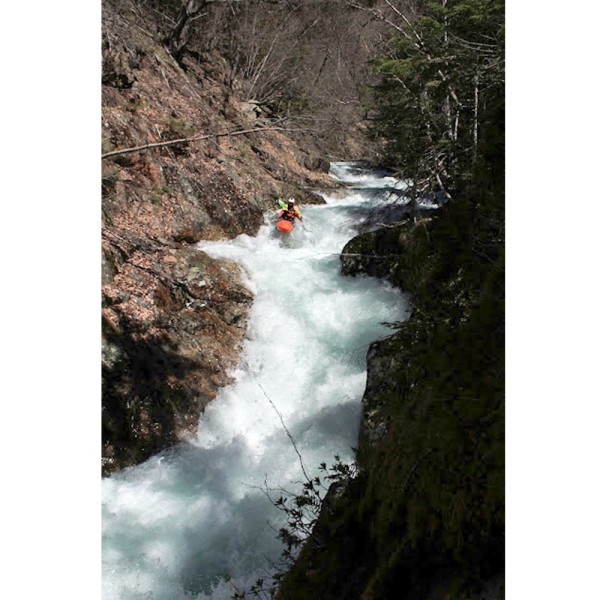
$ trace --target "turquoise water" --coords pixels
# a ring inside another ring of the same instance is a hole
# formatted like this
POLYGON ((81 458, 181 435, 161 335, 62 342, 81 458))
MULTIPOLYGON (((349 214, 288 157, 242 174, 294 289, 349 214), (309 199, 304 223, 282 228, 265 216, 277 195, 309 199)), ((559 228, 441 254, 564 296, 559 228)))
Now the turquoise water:
POLYGON ((197 438, 102 481, 103 521, 103 600, 171 600, 230 599, 234 591, 246 589, 265 574, 282 549, 275 532, 283 518, 265 495, 266 486, 299 490, 303 476, 300 461, 281 422, 280 415, 294 439, 309 475, 317 475, 319 463, 333 464, 335 454, 348 463, 354 457, 351 448, 356 445, 366 373, 365 356, 370 342, 391 332, 381 322, 397 321, 409 315, 406 296, 386 283, 368 277, 341 277, 339 254, 371 207, 389 201, 376 189, 404 184, 388 176, 354 169, 349 163, 332 164, 332 177, 357 185, 325 198, 328 204, 302 207, 304 219, 289 236, 275 231, 273 211, 255 238, 243 235, 232 241, 200 244, 200 249, 216 257, 233 259, 243 267, 248 286, 255 294, 248 331, 239 364, 232 372, 234 383, 220 392, 201 417, 197 438))

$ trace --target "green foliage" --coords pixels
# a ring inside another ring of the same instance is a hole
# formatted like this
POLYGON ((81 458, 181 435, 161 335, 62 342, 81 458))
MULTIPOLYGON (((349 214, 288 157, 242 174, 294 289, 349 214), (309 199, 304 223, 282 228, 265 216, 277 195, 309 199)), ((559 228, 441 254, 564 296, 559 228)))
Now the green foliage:
MULTIPOLYGON (((191 122, 176 118, 170 118, 165 123, 165 131, 162 133, 165 140, 187 139, 197 135, 197 130, 191 122)), ((179 144, 171 146, 171 151, 177 156, 184 156, 188 155, 189 141, 186 141, 179 144)))
POLYGON ((309 488, 296 497, 276 500, 288 516, 289 526, 279 532, 293 566, 281 581, 277 598, 334 600, 432 597, 477 598, 481 584, 504 566, 504 0, 448 0, 447 5, 421 3, 422 17, 403 27, 386 54, 372 63, 382 78, 371 96, 377 110, 373 132, 386 141, 387 161, 413 182, 416 191, 445 189, 453 198, 433 218, 362 235, 347 246, 343 253, 360 253, 364 272, 385 277, 411 294, 412 316, 408 321, 394 324, 394 333, 375 348, 378 375, 371 374, 370 390, 364 401, 376 408, 369 417, 385 431, 380 438, 362 440, 357 454, 357 469, 340 495, 335 494, 327 505, 309 488))
POLYGON ((171 135, 175 138, 185 138, 194 136, 197 132, 196 128, 190 122, 175 118, 171 118, 165 124, 167 128, 171 135))
POLYGON ((390 52, 374 60, 374 67, 382 76, 381 83, 371 89, 378 110, 373 133, 387 140, 387 160, 398 167, 405 177, 413 179, 414 185, 426 189, 451 191, 465 187, 486 164, 487 157, 479 151, 482 140, 482 131, 493 126, 503 128, 503 121, 498 118, 498 98, 503 97, 504 75, 504 0, 450 0, 447 6, 430 3, 422 16, 410 25, 403 23, 390 52))
POLYGON ((161 205, 162 203, 162 195, 161 191, 153 190, 149 193, 148 198, 152 204, 157 205, 161 205))
POLYGON ((115 150, 115 147, 111 140, 109 136, 104 134, 102 134, 101 143, 101 150, 102 154, 104 154, 112 151, 115 150))
POLYGON ((287 525, 279 529, 278 536, 284 547, 279 565, 276 565, 276 570, 268 579, 260 578, 246 591, 236 592, 232 598, 238 600, 249 597, 268 598, 275 598, 281 581, 296 559, 299 550, 312 533, 318 518, 328 501, 327 492, 337 485, 346 485, 357 476, 356 463, 342 463, 340 457, 336 454, 334 464, 330 467, 324 462, 319 466, 320 475, 306 478, 299 493, 292 492, 282 489, 276 490, 280 493, 274 499, 271 495, 272 491, 267 485, 265 492, 274 506, 285 514, 287 525))
POLYGON ((307 94, 297 94, 291 93, 288 97, 283 99, 282 104, 287 104, 287 109, 290 114, 295 115, 309 114, 313 113, 315 109, 314 102, 307 94))
POLYGON ((383 78, 372 95, 377 107, 376 133, 386 139, 388 160, 420 190, 445 188, 454 197, 433 218, 361 235, 347 245, 343 252, 363 254, 357 262, 366 273, 385 277, 411 294, 412 317, 394 325, 395 333, 377 344, 378 376, 371 382, 370 401, 376 405, 376 424, 384 424, 384 437, 360 444, 357 456, 359 474, 329 513, 319 519, 319 539, 309 541, 282 585, 280 599, 419 598, 426 597, 477 598, 482 582, 504 567, 504 142, 503 1, 449 0, 447 6, 430 5, 425 15, 396 40, 390 53, 378 59, 374 66, 383 78))
POLYGON ((317 539, 309 541, 289 575, 283 580, 281 598, 292 599, 411 598, 426 597, 433 585, 439 585, 450 598, 475 598, 482 581, 502 568, 504 548, 504 280, 503 229, 498 198, 488 198, 480 189, 477 199, 464 193, 441 209, 438 217, 426 225, 420 222, 364 235, 363 252, 378 254, 378 268, 388 272, 392 281, 411 293, 413 308, 411 319, 395 325, 395 333, 377 344, 378 376, 372 381, 371 400, 378 408, 377 421, 386 424, 386 432, 380 440, 360 443, 357 456, 359 474, 329 512, 319 519, 317 539), (308 581, 304 574, 310 570, 317 572, 308 581))

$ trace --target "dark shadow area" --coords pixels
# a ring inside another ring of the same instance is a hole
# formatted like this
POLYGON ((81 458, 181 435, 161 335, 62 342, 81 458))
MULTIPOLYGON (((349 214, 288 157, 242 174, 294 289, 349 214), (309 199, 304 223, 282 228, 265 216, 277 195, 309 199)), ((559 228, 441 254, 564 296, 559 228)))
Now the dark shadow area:
POLYGON ((169 344, 167 340, 154 337, 139 339, 131 331, 125 318, 121 316, 120 333, 107 321, 103 320, 102 331, 111 355, 103 360, 102 371, 102 420, 103 476, 126 466, 141 462, 157 452, 175 443, 176 412, 185 411, 191 400, 183 387, 169 382, 180 380, 192 370, 199 368, 196 363, 179 355, 176 348, 169 344))

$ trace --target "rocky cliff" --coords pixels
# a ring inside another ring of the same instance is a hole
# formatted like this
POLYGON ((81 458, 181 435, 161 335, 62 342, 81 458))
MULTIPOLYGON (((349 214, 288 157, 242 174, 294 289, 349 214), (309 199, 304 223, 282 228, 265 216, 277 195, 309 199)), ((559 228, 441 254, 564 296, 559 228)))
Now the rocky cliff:
MULTIPOLYGON (((237 359, 252 298, 236 265, 214 260, 194 247, 199 240, 230 238, 242 233, 255 234, 279 195, 293 194, 301 203, 320 201, 311 191, 331 185, 326 173, 327 161, 277 129, 282 124, 267 107, 243 97, 226 60, 215 48, 172 57, 143 5, 125 0, 103 1, 103 60, 102 139, 104 157, 102 180, 103 474, 137 463, 196 431, 201 410, 229 380, 227 372, 237 359), (114 151, 151 145, 155 147, 124 153, 114 151), (257 129, 263 130, 235 136, 220 134, 257 129), (166 141, 205 138, 162 146, 166 141)), ((457 197, 432 220, 422 219, 359 236, 343 250, 342 268, 348 276, 363 273, 384 277, 412 294, 412 319, 396 326, 392 335, 370 347, 357 476, 337 487, 296 564, 282 582, 278 597, 290 599, 503 598, 504 507, 503 274, 502 217, 478 198, 457 197)))
POLYGON ((244 102, 227 75, 229 66, 216 50, 174 61, 157 34, 146 29, 152 21, 139 4, 118 0, 103 3, 102 137, 103 155, 129 148, 243 130, 266 129, 239 136, 222 136, 106 156, 102 166, 102 390, 103 474, 144 460, 154 453, 195 432, 202 409, 229 380, 227 372, 234 365, 244 334, 251 293, 243 286, 237 266, 216 261, 194 248, 195 242, 256 233, 278 196, 292 194, 302 203, 323 201, 313 191, 331 186, 326 158, 312 155, 287 137, 279 122, 254 103, 244 102))
POLYGON ((341 257, 343 271, 349 275, 365 274, 382 276, 411 293, 412 315, 408 321, 396 324, 394 334, 370 347, 357 461, 358 475, 337 488, 290 572, 284 578, 277 598, 288 600, 316 598, 341 600, 477 598, 491 600, 504 598, 504 263, 501 220, 497 209, 480 199, 463 197, 451 201, 434 218, 420 219, 359 236, 347 244, 341 257))

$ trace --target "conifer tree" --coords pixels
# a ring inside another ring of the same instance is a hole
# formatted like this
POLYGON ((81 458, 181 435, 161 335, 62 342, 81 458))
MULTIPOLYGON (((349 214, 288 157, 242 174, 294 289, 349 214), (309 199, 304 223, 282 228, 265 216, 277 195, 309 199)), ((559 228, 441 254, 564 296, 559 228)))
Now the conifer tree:
POLYGON ((415 189, 445 192, 449 196, 451 191, 468 185, 489 159, 491 149, 495 160, 499 158, 499 148, 489 148, 490 140, 503 137, 493 133, 503 129, 504 77, 504 0, 441 0, 427 5, 420 17, 412 20, 396 9, 395 36, 388 52, 376 58, 375 65, 382 78, 381 83, 373 89, 377 110, 375 132, 387 138, 387 157, 399 167, 403 175, 413 181, 415 189))

